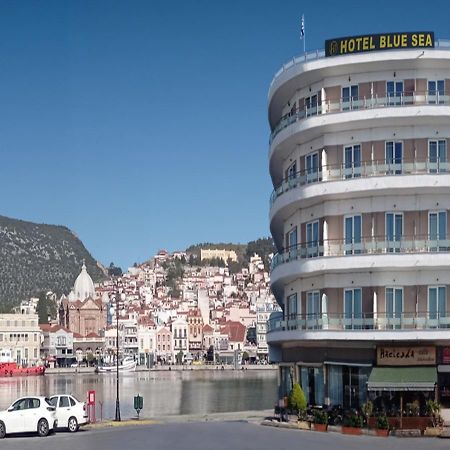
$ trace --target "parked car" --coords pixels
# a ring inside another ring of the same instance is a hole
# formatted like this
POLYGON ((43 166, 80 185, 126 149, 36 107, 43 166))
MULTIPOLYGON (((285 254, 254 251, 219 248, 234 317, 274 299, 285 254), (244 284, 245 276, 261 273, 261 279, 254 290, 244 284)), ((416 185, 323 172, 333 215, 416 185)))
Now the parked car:
POLYGON ((73 395, 55 395, 50 398, 50 402, 56 409, 56 416, 58 423, 58 428, 66 428, 71 432, 77 432, 80 426, 88 423, 88 417, 86 403, 84 402, 79 402, 73 395))
POLYGON ((46 397, 25 397, 17 399, 6 411, 0 411, 0 438, 4 438, 8 434, 30 432, 37 432, 39 436, 47 436, 50 431, 54 431, 57 426, 57 420, 55 408, 46 397))

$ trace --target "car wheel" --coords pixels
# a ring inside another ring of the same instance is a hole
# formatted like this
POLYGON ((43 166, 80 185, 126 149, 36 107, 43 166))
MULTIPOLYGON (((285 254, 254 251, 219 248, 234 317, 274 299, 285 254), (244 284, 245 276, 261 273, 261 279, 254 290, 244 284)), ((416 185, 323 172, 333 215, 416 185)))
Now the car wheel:
POLYGON ((3 421, 0 421, 0 439, 1 439, 5 438, 6 434, 6 429, 5 425, 3 421))
POLYGON ((40 419, 38 423, 38 435, 42 437, 44 437, 48 435, 49 433, 49 425, 47 420, 43 418, 44 419, 40 419))
POLYGON ((68 427, 69 431, 73 433, 74 432, 78 431, 79 426, 78 425, 77 419, 74 417, 70 417, 68 421, 68 427))

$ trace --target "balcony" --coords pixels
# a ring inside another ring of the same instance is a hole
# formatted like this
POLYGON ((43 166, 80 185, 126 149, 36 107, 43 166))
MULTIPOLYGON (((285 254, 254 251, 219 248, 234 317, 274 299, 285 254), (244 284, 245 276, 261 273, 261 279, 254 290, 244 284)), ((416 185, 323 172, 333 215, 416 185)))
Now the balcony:
MULTIPOLYGON (((279 84, 280 77, 285 74, 291 70, 296 66, 304 63, 322 59, 325 59, 325 49, 317 49, 317 50, 306 52, 301 56, 295 57, 283 65, 279 70, 274 76, 271 82, 269 89, 269 98, 279 84)), ((448 50, 450 47, 450 40, 446 39, 436 39, 435 42, 435 49, 440 50, 448 50)), ((360 55, 360 53, 354 55, 360 55)), ((373 52, 370 53, 373 55, 373 52)))
POLYGON ((434 159, 417 160, 409 160, 403 159, 400 161, 394 162, 387 160, 383 160, 363 161, 359 163, 332 165, 323 166, 313 170, 306 170, 295 173, 286 179, 273 190, 270 199, 270 207, 272 207, 276 200, 285 193, 302 186, 308 186, 312 184, 333 181, 351 180, 355 179, 382 176, 418 175, 423 174, 450 174, 450 163, 446 161, 442 161, 434 159))
POLYGON ((281 265, 292 261, 313 258, 321 258, 343 256, 373 255, 382 254, 388 255, 401 254, 430 253, 450 252, 450 239, 438 239, 428 235, 423 236, 419 235, 409 236, 405 235, 400 237, 380 236, 355 238, 350 242, 345 239, 338 240, 330 239, 320 241, 308 242, 287 248, 282 251, 275 254, 271 262, 271 271, 281 265))
POLYGON ((271 145, 275 137, 283 130, 293 124, 311 117, 329 114, 339 113, 351 111, 375 109, 380 108, 391 108, 413 106, 439 105, 450 106, 450 96, 442 94, 438 92, 421 92, 413 91, 411 92, 397 92, 383 96, 361 97, 348 97, 337 100, 324 100, 318 104, 306 106, 304 109, 300 109, 281 118, 274 128, 270 136, 269 145, 271 145))
POLYGON ((369 312, 350 315, 346 314, 323 313, 317 314, 306 314, 293 316, 288 319, 271 319, 267 322, 268 330, 268 334, 281 331, 319 331, 323 330, 328 331, 366 331, 417 330, 446 330, 450 332, 450 314, 441 314, 435 311, 427 311, 423 312, 411 312, 385 313, 369 312))

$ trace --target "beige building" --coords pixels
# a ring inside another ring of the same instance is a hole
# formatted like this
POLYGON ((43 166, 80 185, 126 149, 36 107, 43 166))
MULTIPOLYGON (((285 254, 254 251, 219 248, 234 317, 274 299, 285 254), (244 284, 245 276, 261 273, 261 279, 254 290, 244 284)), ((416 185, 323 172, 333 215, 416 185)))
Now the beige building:
POLYGON ((219 258, 226 262, 230 259, 235 262, 237 262, 237 255, 235 251, 234 250, 216 249, 201 249, 201 261, 210 259, 219 258))
POLYGON ((41 331, 38 325, 38 314, 0 314, 0 354, 7 354, 20 365, 25 366, 31 366, 36 365, 40 360, 41 331))

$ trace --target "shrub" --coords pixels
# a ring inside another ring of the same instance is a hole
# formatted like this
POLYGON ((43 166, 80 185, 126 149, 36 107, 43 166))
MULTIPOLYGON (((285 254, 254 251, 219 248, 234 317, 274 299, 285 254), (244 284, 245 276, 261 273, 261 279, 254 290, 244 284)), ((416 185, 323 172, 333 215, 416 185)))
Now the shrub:
POLYGON ((386 415, 379 415, 377 418, 376 423, 376 427, 379 429, 384 429, 382 430, 389 429, 389 424, 386 415))
POLYGON ((302 389, 298 383, 295 383, 289 395, 289 407, 296 411, 298 413, 300 413, 306 410, 306 406, 307 406, 305 395, 302 389))
POLYGON ((439 403, 430 399, 426 403, 426 411, 428 415, 432 418, 432 422, 434 427, 438 426, 441 420, 440 413, 441 407, 439 403))
POLYGON ((315 410, 314 413, 314 423, 319 424, 327 424, 328 422, 328 415, 326 411, 322 410, 315 410))
POLYGON ((364 418, 362 415, 354 414, 350 414, 352 415, 345 416, 344 419, 344 426, 358 428, 363 428, 364 424, 364 418))

